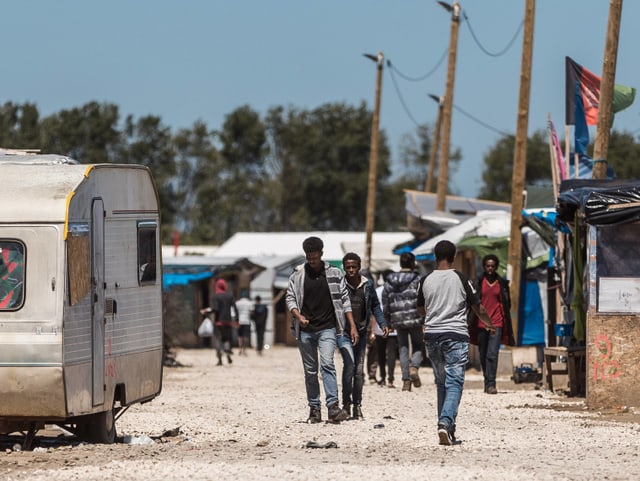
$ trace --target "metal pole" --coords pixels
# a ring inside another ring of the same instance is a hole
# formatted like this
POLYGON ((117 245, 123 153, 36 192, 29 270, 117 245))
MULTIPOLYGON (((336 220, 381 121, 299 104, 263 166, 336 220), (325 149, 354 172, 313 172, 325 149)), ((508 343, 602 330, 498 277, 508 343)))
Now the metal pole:
POLYGON ((593 157, 595 161, 592 173, 592 179, 602 179, 606 178, 608 147, 610 136, 610 127, 612 123, 612 104, 614 88, 619 34, 623 0, 610 0, 609 14, 604 57, 603 62, 603 70, 601 82, 597 129, 593 157))
POLYGON ((511 226, 509 248, 508 270, 510 274, 511 313, 514 336, 518 340, 518 321, 520 284, 522 268, 522 236, 521 232, 522 212, 524 204, 526 164, 527 137, 530 94, 535 6, 535 0, 526 0, 520 82, 519 103, 518 109, 513 170, 512 176, 511 213, 511 226))
POLYGON ((369 172, 366 219, 366 242, 365 261, 364 265, 367 269, 371 268, 372 235, 374 226, 375 216, 376 186, 378 155, 379 113, 380 115, 381 92, 383 65, 383 61, 384 57, 382 52, 378 52, 377 57, 370 55, 364 55, 377 62, 377 68, 375 98, 375 104, 372 122, 370 152, 369 172))
POLYGON ((451 12, 451 29, 448 60, 448 68, 444 101, 443 116, 443 124, 441 144, 441 151, 439 171, 437 187, 437 200, 436 209, 439 211, 445 211, 446 205, 446 196, 448 184, 448 164, 450 152, 450 144, 453 100, 457 47, 460 13, 460 5, 456 0, 452 6, 440 1, 438 3, 446 9, 451 12))

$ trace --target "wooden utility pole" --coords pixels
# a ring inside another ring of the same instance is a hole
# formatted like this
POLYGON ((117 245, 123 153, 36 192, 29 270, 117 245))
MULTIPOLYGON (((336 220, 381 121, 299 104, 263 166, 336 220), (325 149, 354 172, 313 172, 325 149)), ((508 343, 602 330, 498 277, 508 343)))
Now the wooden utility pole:
POLYGON ((598 119, 597 129, 593 157, 595 161, 592 173, 592 179, 602 179, 606 178, 608 147, 610 136, 610 129, 612 117, 612 108, 618 45, 623 0, 610 0, 609 14, 603 65, 603 71, 601 80, 598 119))
POLYGON ((443 98, 430 94, 428 95, 438 103, 438 112, 434 132, 432 138, 428 169, 428 173, 424 188, 425 192, 432 192, 433 188, 433 179, 436 161, 439 148, 441 124, 442 124, 443 98))
POLYGON ((528 128, 531 76, 535 6, 535 0, 526 0, 521 67, 519 99, 512 180, 511 209, 511 229, 510 233, 508 274, 510 274, 511 314, 514 336, 518 340, 518 322, 520 287, 522 271, 522 241, 521 226, 522 216, 521 212, 524 206, 524 200, 528 128))
POLYGON ((377 63, 377 68, 375 98, 375 105, 373 114, 371 134, 370 156, 368 186, 366 223, 365 261, 364 265, 367 269, 371 268, 372 235, 374 226, 376 195, 376 187, 378 156, 379 113, 380 114, 381 93, 383 64, 384 57, 382 52, 378 52, 377 57, 367 54, 364 55, 377 63))
POLYGON ((451 13, 451 29, 448 60, 448 67, 442 121, 442 127, 441 150, 437 190, 437 199, 436 210, 444 212, 446 207, 446 196, 448 184, 448 166, 450 151, 450 144, 452 117, 453 98, 457 50, 458 35, 460 20, 460 4, 456 1, 451 5, 441 1, 437 1, 441 6, 451 13))

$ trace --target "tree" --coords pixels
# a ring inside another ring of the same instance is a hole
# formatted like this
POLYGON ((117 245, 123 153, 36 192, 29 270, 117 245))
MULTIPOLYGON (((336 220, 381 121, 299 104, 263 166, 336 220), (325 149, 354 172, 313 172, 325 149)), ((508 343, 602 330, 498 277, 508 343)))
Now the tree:
MULTIPOLYGON (((276 225, 278 230, 363 230, 365 225, 370 139, 372 115, 363 101, 359 107, 353 107, 340 103, 323 105, 311 111, 290 108, 286 111, 281 107, 270 109, 266 122, 272 147, 272 155, 278 181, 276 225)), ((385 135, 380 135, 378 178, 381 183, 389 174, 389 154, 385 135)))
POLYGON ((40 128, 39 113, 37 108, 34 104, 26 103, 22 105, 18 105, 8 102, 0 107, 0 146, 4 148, 17 149, 36 149, 40 148, 40 128))
POLYGON ((170 243, 175 217, 180 200, 178 196, 175 177, 177 173, 176 160, 176 154, 170 129, 162 124, 160 117, 148 115, 135 121, 131 115, 126 118, 124 134, 127 144, 122 148, 120 159, 123 163, 146 165, 151 170, 158 192, 161 210, 162 228, 162 239, 164 243, 170 243))
POLYGON ((41 134, 40 143, 43 153, 54 153, 68 156, 82 163, 112 163, 117 159, 122 148, 122 139, 121 132, 118 127, 119 117, 119 108, 114 104, 91 102, 79 108, 64 110, 43 119, 41 126, 41 134))
MULTIPOLYGON (((485 165, 482 177, 484 184, 479 193, 479 198, 495 201, 510 202, 515 138, 512 134, 501 138, 483 159, 485 165)), ((551 172, 548 141, 546 131, 542 130, 536 132, 527 141, 526 171, 525 175, 527 184, 546 182, 551 182, 551 172)))

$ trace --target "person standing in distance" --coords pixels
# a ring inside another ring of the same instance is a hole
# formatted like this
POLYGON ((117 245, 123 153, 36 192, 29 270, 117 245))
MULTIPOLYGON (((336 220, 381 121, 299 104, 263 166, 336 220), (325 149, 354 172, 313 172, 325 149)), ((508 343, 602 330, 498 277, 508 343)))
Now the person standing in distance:
POLYGON ((324 387, 329 421, 339 422, 348 418, 348 413, 339 407, 338 396, 338 388, 334 358, 336 347, 336 336, 343 333, 348 322, 353 345, 358 343, 358 331, 354 323, 348 290, 342 281, 343 275, 341 271, 322 260, 323 250, 323 241, 316 236, 305 239, 302 246, 306 257, 306 263, 296 268, 290 277, 286 297, 286 303, 293 319, 292 333, 297 340, 303 366, 307 399, 310 410, 308 423, 321 423, 321 402, 318 375, 320 370, 324 387))
POLYGON ((484 323, 489 331, 496 332, 485 308, 481 304, 473 284, 464 275, 453 268, 456 251, 455 245, 449 241, 444 240, 437 243, 434 249, 436 269, 421 280, 417 303, 420 314, 425 316, 424 326, 425 330, 424 334, 428 356, 432 364, 437 391, 438 435, 440 445, 453 445, 455 440, 456 419, 463 390, 465 371, 468 360, 469 338, 467 319, 467 311, 468 305, 484 323))
POLYGON ((475 316, 471 316, 470 331, 471 338, 477 338, 478 347, 481 365, 484 378, 484 392, 488 394, 497 394, 496 380, 499 352, 501 344, 515 345, 511 323, 510 311, 511 306, 508 281, 497 274, 499 263, 497 256, 489 254, 482 258, 483 272, 476 282, 476 286, 481 303, 485 308, 496 330, 492 333, 484 328, 488 327, 475 316))
POLYGON ((259 355, 261 355, 264 347, 264 338, 266 327, 266 322, 268 314, 268 310, 266 305, 262 304, 261 296, 257 295, 254 297, 255 303, 252 311, 251 312, 251 318, 255 324, 256 336, 256 350, 259 355))

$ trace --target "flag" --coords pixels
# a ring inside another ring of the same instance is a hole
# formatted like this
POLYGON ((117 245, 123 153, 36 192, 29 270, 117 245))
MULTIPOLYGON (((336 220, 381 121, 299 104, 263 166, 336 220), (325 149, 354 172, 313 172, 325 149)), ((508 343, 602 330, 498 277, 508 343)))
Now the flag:
POLYGON ((574 86, 575 104, 574 119, 575 123, 574 132, 575 152, 579 154, 587 154, 587 147, 589 143, 589 134, 584 106, 580 88, 580 83, 576 81, 574 86))
MULTIPOLYGON (((565 57, 566 79, 565 89, 566 97, 566 125, 575 125, 575 86, 577 81, 579 87, 586 119, 588 125, 597 125, 597 121, 599 106, 600 90, 601 78, 575 62, 570 57, 565 57)), ((623 110, 631 105, 635 98, 636 89, 631 87, 615 84, 614 89, 612 108, 613 113, 623 110)))
POLYGON ((564 158, 563 152, 556 132, 555 127, 551 119, 549 117, 548 123, 549 135, 550 135, 553 151, 555 154, 555 161, 557 162, 560 181, 567 179, 567 173, 564 158))

